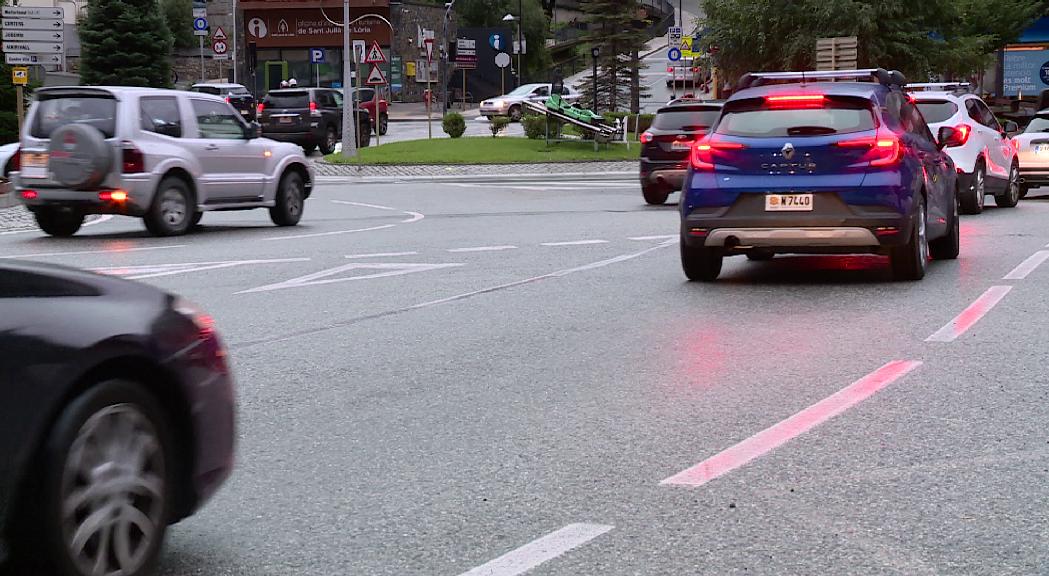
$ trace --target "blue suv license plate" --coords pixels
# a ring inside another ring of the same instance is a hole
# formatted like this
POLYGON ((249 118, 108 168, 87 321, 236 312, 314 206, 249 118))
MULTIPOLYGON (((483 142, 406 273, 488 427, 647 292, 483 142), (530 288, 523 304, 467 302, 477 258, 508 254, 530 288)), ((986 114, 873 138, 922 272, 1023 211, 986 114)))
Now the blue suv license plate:
POLYGON ((765 211, 813 211, 813 194, 769 194, 765 196, 765 211))

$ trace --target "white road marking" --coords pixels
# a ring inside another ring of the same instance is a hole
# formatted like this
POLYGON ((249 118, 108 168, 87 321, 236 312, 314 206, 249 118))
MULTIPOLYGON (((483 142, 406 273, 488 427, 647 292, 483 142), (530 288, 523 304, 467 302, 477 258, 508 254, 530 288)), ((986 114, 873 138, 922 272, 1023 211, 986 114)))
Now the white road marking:
POLYGON ((599 244, 608 243, 608 240, 595 239, 593 240, 565 241, 566 242, 554 242, 542 243, 539 245, 544 246, 552 247, 557 246, 569 246, 584 245, 599 244))
POLYGON ((628 240, 640 241, 663 240, 677 239, 679 237, 676 235, 657 235, 655 236, 647 236, 629 237, 628 240))
POLYGON ((957 316, 944 326, 927 338, 925 342, 952 342, 966 332, 996 306, 1012 288, 1012 286, 992 286, 957 316))
POLYGON ((1040 265, 1049 258, 1049 251, 1041 250, 1033 254, 1018 265, 1011 271, 1003 277, 1003 280, 1020 280, 1024 279, 1040 265))
POLYGON ((454 253, 476 252, 499 251, 517 249, 517 246, 509 245, 501 245, 499 246, 489 246, 471 247, 447 249, 447 252, 454 253))
POLYGON ((613 529, 612 526, 597 524, 577 523, 568 525, 505 554, 491 561, 461 574, 460 576, 517 576, 584 544, 613 529))
POLYGON ((426 264, 422 263, 351 263, 273 284, 266 285, 238 292, 235 294, 242 294, 338 283, 350 281, 388 277, 432 270, 463 266, 464 264, 456 263, 426 264), (328 277, 353 270, 378 270, 379 272, 371 274, 334 278, 328 277))
POLYGON ((425 215, 417 212, 403 210, 396 208, 385 206, 363 203, 338 200, 332 200, 333 203, 363 207, 398 212, 409 215, 411 217, 400 222, 403 223, 412 223, 425 218, 425 215))
MULTIPOLYGON (((337 231, 292 235, 264 238, 268 241, 274 241, 309 238, 322 237, 387 229, 395 227, 395 224, 382 225, 364 228, 337 231)), ((416 212, 403 210, 396 208, 385 206, 363 203, 338 200, 331 200, 332 203, 357 206, 397 212, 408 215, 410 217, 398 223, 412 223, 423 219, 426 215, 416 212)))
POLYGON ((408 252, 373 253, 367 254, 346 255, 345 258, 350 259, 374 258, 379 257, 394 257, 416 255, 419 253, 414 251, 410 251, 408 252))
POLYGON ((157 250, 179 248, 185 247, 187 245, 171 245, 167 246, 142 247, 132 248, 118 248, 95 250, 60 252, 26 254, 20 255, 0 256, 0 258, 8 259, 31 258, 37 258, 55 256, 62 256, 92 254, 119 254, 127 252, 157 250))
POLYGON ((143 265, 93 268, 92 271, 99 273, 119 276, 135 280, 167 276, 184 273, 197 272, 247 265, 278 263, 301 262, 310 261, 310 258, 289 258, 285 259, 274 259, 252 260, 205 262, 143 265))
POLYGON ((371 231, 391 228, 395 227, 395 224, 387 224, 378 226, 356 229, 337 231, 284 236, 264 238, 267 241, 274 241, 296 239, 320 237, 337 235, 361 232, 371 231))
POLYGON ((886 364, 877 370, 833 394, 786 419, 709 458, 692 467, 663 480, 660 484, 696 487, 745 465, 849 409, 920 366, 923 362, 898 360, 886 364))

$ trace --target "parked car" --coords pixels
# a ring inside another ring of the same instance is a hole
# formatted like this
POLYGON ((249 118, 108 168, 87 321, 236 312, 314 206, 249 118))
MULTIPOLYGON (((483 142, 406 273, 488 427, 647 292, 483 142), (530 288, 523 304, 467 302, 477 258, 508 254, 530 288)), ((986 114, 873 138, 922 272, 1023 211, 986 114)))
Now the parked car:
POLYGON ((1019 195, 1022 199, 1027 195, 1030 189, 1042 186, 1049 186, 1049 108, 1037 113, 1031 120, 1022 133, 1013 136, 1011 140, 1016 151, 1019 164, 1020 186, 1019 195))
POLYGON ((232 472, 235 440, 234 391, 225 349, 210 317, 184 300, 146 285, 57 266, 10 260, 0 262, 0 448, 0 564, 6 550, 21 573, 58 576, 143 575, 150 573, 161 549, 167 526, 194 513, 214 494, 232 472))
POLYGON ((379 135, 387 135, 389 119, 389 105, 388 100, 379 92, 378 105, 376 105, 376 88, 367 88, 354 88, 350 90, 354 97, 354 105, 366 110, 372 120, 372 131, 379 135))
POLYGON ((959 143, 946 149, 959 170, 961 212, 967 214, 977 214, 983 211, 986 195, 993 195, 998 206, 1008 208, 1015 207, 1020 197, 1020 165, 1008 134, 1018 132, 1016 124, 1010 120, 1002 126, 986 104, 977 95, 969 93, 969 85, 965 83, 908 84, 911 97, 933 131, 945 126, 955 127, 960 133, 959 143))
POLYGON ((254 121, 256 117, 256 99, 247 88, 240 84, 224 83, 200 83, 192 85, 190 91, 215 95, 223 97, 229 103, 248 121, 254 121))
POLYGON ((141 217, 150 233, 161 236, 184 234, 206 211, 268 208, 272 222, 283 227, 298 224, 315 180, 312 168, 298 147, 258 137, 258 124, 249 124, 221 97, 200 93, 133 87, 75 87, 40 88, 36 91, 21 136, 21 146, 13 177, 17 193, 43 231, 54 236, 71 236, 79 230, 86 214, 117 214, 141 217))
MULTIPOLYGON (((284 142, 290 142, 301 146, 307 155, 319 148, 322 154, 332 154, 342 136, 343 101, 341 91, 328 88, 293 88, 273 90, 266 94, 258 106, 258 119, 265 137, 284 142)), ((365 147, 370 143, 371 125, 370 114, 364 109, 358 108, 354 110, 358 120, 357 141, 359 147, 365 147)))
POLYGON ((664 204, 670 193, 681 190, 689 164, 689 153, 694 142, 706 134, 715 123, 721 111, 722 103, 716 102, 681 101, 658 110, 650 128, 641 134, 640 179, 644 199, 649 204, 664 204))
MULTIPOLYGON (((480 107, 480 114, 489 118, 493 116, 507 116, 513 121, 519 121, 525 111, 523 105, 525 101, 540 103, 545 102, 549 96, 552 84, 535 83, 522 85, 505 95, 482 101, 480 107)), ((563 86, 562 99, 570 103, 579 100, 581 96, 579 92, 568 86, 563 86)))
POLYGON ((681 202, 681 263, 688 279, 712 281, 720 274, 723 257, 741 253, 753 260, 765 260, 779 253, 871 253, 888 255, 895 278, 917 280, 925 276, 929 258, 954 259, 960 250, 956 167, 944 149, 961 144, 962 131, 944 125, 935 139, 922 116, 903 90, 903 74, 880 70, 758 73, 743 75, 735 92, 725 103, 715 128, 692 148, 689 169, 681 202))

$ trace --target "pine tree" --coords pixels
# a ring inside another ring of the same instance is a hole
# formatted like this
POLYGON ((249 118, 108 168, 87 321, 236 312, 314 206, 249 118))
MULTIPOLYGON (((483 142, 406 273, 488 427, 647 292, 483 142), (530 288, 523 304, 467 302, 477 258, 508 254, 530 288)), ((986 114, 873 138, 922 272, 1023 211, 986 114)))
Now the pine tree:
POLYGON ((160 0, 160 6, 169 29, 173 35, 175 48, 197 48, 198 42, 192 31, 192 0, 160 0))
POLYGON ((171 77, 172 37, 156 0, 93 0, 89 4, 87 18, 80 30, 82 53, 80 73, 82 81, 88 85, 119 85, 165 87, 170 85, 171 77))
POLYGON ((635 113, 639 111, 640 100, 644 94, 639 78, 640 60, 637 56, 647 39, 645 29, 648 23, 639 16, 645 12, 639 0, 586 0, 581 4, 590 27, 586 38, 591 46, 599 48, 597 94, 596 100, 593 94, 593 72, 577 87, 583 92, 585 101, 596 103, 595 110, 606 111, 615 111, 626 108, 635 113))

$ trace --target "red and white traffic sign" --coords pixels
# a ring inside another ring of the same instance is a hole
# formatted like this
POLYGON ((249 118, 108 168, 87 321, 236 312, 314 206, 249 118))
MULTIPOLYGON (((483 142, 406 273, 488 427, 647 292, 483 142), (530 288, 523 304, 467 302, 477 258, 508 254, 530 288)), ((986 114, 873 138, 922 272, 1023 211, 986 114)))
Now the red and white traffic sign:
POLYGON ((214 39, 212 44, 212 48, 213 52, 217 55, 222 55, 228 53, 228 46, 225 40, 218 39, 214 39))
POLYGON ((387 81, 381 69, 377 64, 373 63, 371 69, 365 82, 368 85, 385 85, 387 81))
POLYGON ((213 40, 225 40, 228 38, 222 27, 217 27, 216 32, 212 35, 213 40))
POLYGON ((428 63, 432 63, 433 58, 434 40, 431 38, 427 38, 424 42, 425 49, 427 61, 428 63))
POLYGON ((363 62, 371 64, 385 63, 386 59, 378 43, 374 40, 363 62))

